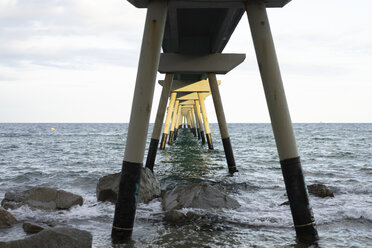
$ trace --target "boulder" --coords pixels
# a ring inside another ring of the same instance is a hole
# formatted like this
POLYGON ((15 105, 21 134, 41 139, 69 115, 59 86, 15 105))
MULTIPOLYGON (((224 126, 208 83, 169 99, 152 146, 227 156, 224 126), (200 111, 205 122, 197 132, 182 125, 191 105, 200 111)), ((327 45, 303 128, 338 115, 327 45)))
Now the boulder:
POLYGON ((234 199, 230 197, 213 186, 206 184, 191 184, 193 185, 182 186, 178 186, 172 190, 165 193, 162 202, 162 206, 165 211, 174 210, 185 208, 215 209, 219 209, 223 208, 234 209, 240 207, 240 204, 234 199))
POLYGON ((53 188, 43 187, 37 186, 39 187, 35 187, 27 189, 14 189, 6 192, 5 197, 1 203, 4 208, 9 208, 14 209, 24 205, 27 205, 33 208, 49 210, 62 209, 68 209, 75 205, 83 205, 83 199, 81 196, 62 190, 58 190, 53 188))
POLYGON ((315 196, 324 198, 325 197, 334 197, 334 195, 332 191, 326 186, 322 184, 312 184, 307 186, 309 193, 315 196))
POLYGON ((22 225, 24 231, 28 234, 34 234, 39 232, 45 229, 43 226, 37 224, 26 222, 22 225))
MULTIPOLYGON (((203 211, 199 212, 194 212, 193 210, 185 212, 182 210, 172 210, 165 212, 163 220, 169 224, 180 226, 181 225, 188 225, 190 224, 194 226, 199 230, 210 231, 220 231, 225 230, 229 228, 228 221, 224 217, 217 214, 212 213, 203 211)), ((235 222, 231 224, 236 224, 235 222)))
POLYGON ((0 207, 0 228, 7 227, 11 226, 11 225, 16 223, 17 221, 14 216, 4 209, 5 208, 0 207))
POLYGON ((166 212, 165 211, 165 215, 163 219, 165 221, 172 224, 176 224, 180 225, 181 224, 185 224, 194 220, 197 218, 197 215, 192 212, 189 212, 185 213, 175 210, 171 210, 166 212))
MULTIPOLYGON (((147 168, 143 168, 141 175, 141 181, 139 190, 138 195, 138 203, 147 203, 153 199, 160 196, 161 192, 160 185, 152 171, 147 168)), ((114 174, 110 174, 100 178, 96 188, 96 195, 98 201, 109 201, 113 203, 116 203, 119 186, 121 173, 116 173, 114 174)))
POLYGON ((151 200, 155 198, 160 197, 161 193, 160 183, 159 183, 154 174, 150 169, 146 168, 145 167, 142 171, 141 176, 141 180, 138 197, 138 201, 141 203, 147 203, 151 201, 151 200))
POLYGON ((118 191, 120 181, 120 177, 121 173, 116 173, 114 174, 110 174, 100 178, 96 187, 96 192, 97 200, 100 201, 109 201, 116 204, 118 191))
POLYGON ((36 234, 29 236, 24 239, 11 241, 7 242, 0 242, 0 248, 31 248, 35 247, 40 248, 88 248, 92 247, 92 235, 88 232, 73 228, 53 228, 51 229, 46 229, 36 234))

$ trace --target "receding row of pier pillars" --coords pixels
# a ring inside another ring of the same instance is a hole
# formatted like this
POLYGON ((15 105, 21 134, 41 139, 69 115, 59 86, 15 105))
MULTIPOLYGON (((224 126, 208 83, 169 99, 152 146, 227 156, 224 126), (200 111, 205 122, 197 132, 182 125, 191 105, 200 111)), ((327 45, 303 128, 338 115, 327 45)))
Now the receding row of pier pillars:
POLYGON ((245 54, 222 54, 222 51, 243 14, 247 13, 256 54, 266 98, 291 211, 297 236, 300 240, 315 241, 318 236, 299 157, 272 36, 266 11, 266 7, 282 7, 291 0, 207 0, 188 1, 182 0, 129 0, 134 6, 147 9, 146 18, 130 119, 126 143, 117 203, 116 203, 112 233, 113 242, 122 243, 130 240, 133 230, 140 179, 143 162, 150 115, 157 72, 165 74, 165 80, 160 82, 163 86, 145 167, 153 169, 158 148, 163 149, 176 138, 178 129, 185 121, 197 137, 199 135, 203 143, 204 131, 210 150, 213 146, 204 101, 210 93, 212 96, 227 162, 229 174, 237 171, 228 131, 216 74, 226 74, 245 60, 245 54), (167 117, 165 115, 169 98, 167 117), (164 54, 159 53, 162 46, 164 54), (164 121, 163 134, 161 132, 164 121))
MULTIPOLYGON (((207 142, 209 150, 214 150, 205 104, 205 99, 211 94, 208 80, 203 80, 195 82, 184 82, 176 80, 172 80, 173 72, 166 75, 165 80, 159 82, 163 87, 152 135, 148 152, 146 163, 146 167, 153 171, 153 169, 158 148, 164 150, 167 143, 171 145, 173 141, 177 139, 178 129, 183 126, 185 127, 189 127, 192 133, 200 139, 203 146, 207 142), (160 134, 166 110, 166 103, 168 99, 169 94, 169 103, 162 135, 160 134), (159 145, 159 141, 161 135, 160 148, 159 145)), ((230 170, 230 174, 236 171, 234 170, 230 170)), ((225 122, 222 126, 226 126, 225 122)))

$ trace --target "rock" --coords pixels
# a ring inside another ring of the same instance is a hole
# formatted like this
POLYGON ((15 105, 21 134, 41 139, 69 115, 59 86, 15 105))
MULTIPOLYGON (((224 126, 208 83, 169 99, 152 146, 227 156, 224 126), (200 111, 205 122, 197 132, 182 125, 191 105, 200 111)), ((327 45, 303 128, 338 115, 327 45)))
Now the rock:
MULTIPOLYGON (((157 180, 152 171, 147 168, 143 168, 141 175, 141 181, 138 196, 138 203, 147 203, 153 199, 160 196, 161 193, 160 184, 157 180)), ((99 179, 96 189, 97 201, 109 201, 113 203, 116 203, 121 173, 117 173, 113 174, 107 175, 99 179)))
POLYGON ((25 222, 22 226, 24 231, 28 234, 34 234, 39 232, 45 229, 45 228, 39 225, 33 223, 25 222))
POLYGON ((220 231, 225 230, 230 228, 226 224, 227 222, 225 218, 216 214, 205 212, 205 210, 200 212, 188 211, 185 213, 181 210, 173 210, 165 212, 163 220, 170 224, 175 225, 187 225, 192 224, 197 230, 212 231, 220 231))
POLYGON ((120 177, 121 173, 117 173, 113 174, 110 174, 100 178, 96 188, 96 192, 97 200, 100 201, 109 201, 113 203, 116 203, 119 184, 120 182, 120 177))
POLYGON ((334 197, 334 195, 332 191, 326 186, 322 184, 312 184, 307 186, 309 193, 318 197, 323 197, 321 198, 328 197, 334 197))
POLYGON ((165 212, 165 215, 163 219, 165 221, 172 224, 183 224, 187 223, 196 219, 198 217, 193 212, 189 212, 185 213, 175 210, 172 210, 165 212))
POLYGON ((142 171, 141 176, 141 180, 138 198, 139 203, 147 203, 151 201, 153 199, 160 196, 161 195, 161 191, 160 184, 157 180, 154 174, 150 169, 146 168, 145 167, 142 171))
POLYGON ((43 187, 35 187, 30 189, 16 189, 6 192, 5 197, 1 203, 4 208, 9 208, 14 209, 19 207, 23 205, 27 205, 33 208, 43 209, 47 210, 64 209, 68 209, 75 205, 83 205, 83 199, 81 196, 62 190, 58 190, 53 188, 43 187))
POLYGON ((287 201, 282 203, 278 206, 283 206, 290 205, 289 201, 287 201))
POLYGON ((11 226, 11 225, 16 223, 17 221, 14 216, 4 209, 5 208, 0 207, 0 228, 7 227, 11 226))
POLYGON ((88 232, 73 228, 54 228, 50 229, 46 229, 36 234, 26 237, 25 239, 6 242, 0 242, 0 248, 31 248, 35 247, 40 248, 88 248, 92 247, 92 235, 88 232))
POLYGON ((240 207, 240 204, 234 199, 228 196, 220 191, 215 187, 207 184, 191 184, 193 185, 182 186, 178 186, 171 191, 165 193, 162 202, 162 206, 165 211, 171 210, 175 210, 185 208, 215 209, 219 209, 224 208, 234 209, 240 207))

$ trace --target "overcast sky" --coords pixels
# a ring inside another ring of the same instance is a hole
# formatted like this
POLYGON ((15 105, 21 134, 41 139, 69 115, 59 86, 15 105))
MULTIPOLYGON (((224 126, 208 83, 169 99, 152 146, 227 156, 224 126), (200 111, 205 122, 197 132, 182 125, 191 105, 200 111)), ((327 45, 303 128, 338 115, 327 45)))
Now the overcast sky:
MULTIPOLYGON (((122 0, 0 0, 0 122, 128 122, 129 118, 146 10, 137 8, 122 0)), ((372 122, 372 0, 293 0, 282 9, 270 9, 268 12, 290 110, 293 122, 372 122)), ((247 53, 247 58, 241 65, 227 75, 218 77, 223 81, 220 87, 227 122, 270 122, 247 19, 244 15, 224 52, 247 53)), ((162 86, 156 84, 151 122, 154 121, 162 86)), ((212 100, 210 96, 206 103, 210 121, 216 121, 212 100)), ((158 74, 158 80, 165 76, 158 74)))

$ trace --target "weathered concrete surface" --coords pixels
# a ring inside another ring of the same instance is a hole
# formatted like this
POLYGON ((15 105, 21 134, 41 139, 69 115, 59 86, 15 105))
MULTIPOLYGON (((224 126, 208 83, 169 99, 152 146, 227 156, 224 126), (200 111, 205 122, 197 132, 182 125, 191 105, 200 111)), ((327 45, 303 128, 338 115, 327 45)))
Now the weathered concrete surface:
MULTIPOLYGON (((153 199, 160 196, 161 194, 160 184, 157 180, 153 172, 147 168, 143 168, 141 175, 141 181, 138 196, 138 203, 147 203, 153 199)), ((108 201, 116 203, 121 173, 116 173, 114 174, 107 175, 99 179, 96 189, 97 201, 108 201)))
POLYGON ((16 223, 17 221, 15 217, 7 211, 4 208, 0 207, 0 228, 7 227, 11 226, 11 225, 16 223))
POLYGON ((5 196, 1 203, 4 208, 8 208, 13 209, 18 208, 24 205, 27 205, 33 208, 49 210, 62 209, 68 209, 73 206, 83 204, 83 199, 81 196, 62 190, 58 190, 53 188, 43 187, 38 187, 27 189, 14 189, 6 192, 5 196))
POLYGON ((182 186, 178 186, 171 191, 165 193, 163 197, 162 204, 163 210, 167 211, 171 210, 175 210, 185 208, 215 209, 219 209, 223 208, 234 209, 240 207, 240 204, 234 199, 219 190, 215 187, 207 184, 191 184, 193 185, 182 186))
POLYGON ((73 228, 54 228, 52 229, 45 229, 38 233, 25 238, 25 239, 6 242, 0 242, 0 248, 88 248, 92 247, 92 235, 88 232, 73 228))

